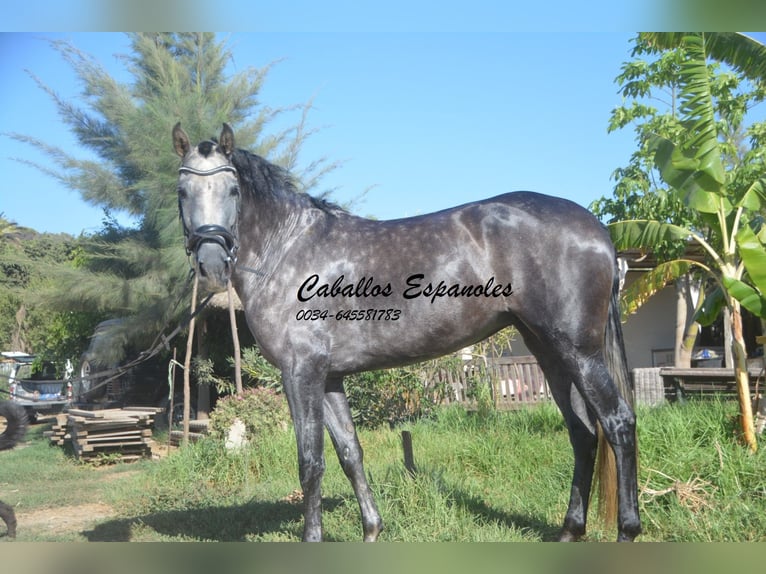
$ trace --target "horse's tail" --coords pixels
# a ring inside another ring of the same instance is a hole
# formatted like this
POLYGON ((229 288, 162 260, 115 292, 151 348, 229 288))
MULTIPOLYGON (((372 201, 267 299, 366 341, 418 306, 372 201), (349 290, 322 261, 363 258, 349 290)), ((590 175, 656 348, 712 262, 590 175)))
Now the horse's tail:
MULTIPOLYGON (((619 393, 633 409, 633 386, 628 369, 622 330, 619 295, 620 289, 620 271, 616 269, 609 307, 609 314, 606 326, 604 352, 607 367, 619 393)), ((618 502, 617 497, 617 483, 616 466, 613 452, 605 438, 602 430, 599 424, 598 431, 598 453, 596 465, 596 475, 598 483, 599 514, 606 524, 612 526, 616 523, 618 502)))
POLYGON ((0 402, 0 417, 4 417, 6 422, 4 431, 0 435, 0 451, 10 449, 20 442, 26 433, 28 422, 27 414, 24 408, 16 404, 9 401, 0 402))

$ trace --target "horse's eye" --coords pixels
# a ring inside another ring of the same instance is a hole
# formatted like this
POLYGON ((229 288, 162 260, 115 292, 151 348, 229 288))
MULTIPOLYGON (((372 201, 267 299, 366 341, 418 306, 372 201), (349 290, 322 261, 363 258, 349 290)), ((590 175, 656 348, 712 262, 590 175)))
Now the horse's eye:
POLYGON ((184 200, 187 198, 188 194, 185 188, 181 187, 180 187, 178 188, 177 189, 177 193, 180 200, 184 200))
POLYGON ((234 186, 230 188, 230 195, 233 197, 239 197, 240 193, 240 189, 239 186, 234 186))

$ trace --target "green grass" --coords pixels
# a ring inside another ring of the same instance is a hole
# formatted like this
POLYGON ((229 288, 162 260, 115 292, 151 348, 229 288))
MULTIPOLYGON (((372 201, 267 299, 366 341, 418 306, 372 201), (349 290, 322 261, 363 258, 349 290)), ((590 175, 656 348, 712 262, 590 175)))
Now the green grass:
POLYGON ((14 450, 0 452, 0 498, 20 511, 29 508, 48 508, 81 504, 85 501, 91 502, 102 501, 115 495, 114 485, 120 481, 110 479, 118 477, 123 473, 140 469, 148 463, 143 462, 134 466, 126 465, 105 466, 97 469, 91 466, 78 463, 61 448, 50 448, 47 439, 41 436, 46 427, 39 425, 33 427, 27 434, 25 442, 14 450))
POLYGON ((682 407, 672 405, 651 411, 640 412, 639 439, 641 454, 639 483, 645 489, 641 499, 648 534, 658 539, 670 541, 766 541, 766 458, 763 447, 754 456, 736 441, 736 427, 737 406, 734 402, 711 401, 693 401, 682 407), (646 489, 661 492, 671 488, 675 489, 667 494, 650 494, 646 489))
MULTIPOLYGON (((227 453, 218 441, 206 440, 177 451, 160 461, 96 468, 74 462, 59 448, 49 448, 36 426, 25 448, 0 454, 0 497, 22 512, 31 508, 64 506, 97 499, 114 507, 118 515, 72 535, 46 537, 46 533, 18 531, 19 540, 201 541, 299 541, 302 530, 301 505, 289 499, 299 487, 293 431, 274 431, 238 454, 227 453)), ((413 479, 403 468, 400 430, 360 431, 368 474, 385 526, 381 541, 538 541, 554 539, 566 509, 573 460, 566 431, 558 411, 548 405, 516 412, 494 413, 486 419, 454 407, 442 409, 433 419, 410 424, 417 472, 413 479)), ((672 405, 638 411, 640 504, 645 531, 640 540, 693 541, 766 541, 766 457, 762 450, 753 456, 735 440, 735 403, 694 400, 685 406, 672 405)), ((341 541, 361 540, 359 512, 353 493, 327 440, 327 470, 323 486, 325 539, 341 541)), ((612 540, 616 534, 592 518, 588 540, 612 540)))

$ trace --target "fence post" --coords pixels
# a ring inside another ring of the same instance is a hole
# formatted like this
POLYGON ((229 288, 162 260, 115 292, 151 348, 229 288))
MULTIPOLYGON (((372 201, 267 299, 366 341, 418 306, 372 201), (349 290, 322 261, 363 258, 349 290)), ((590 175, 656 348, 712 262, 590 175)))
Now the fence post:
POLYGON ((414 462, 412 443, 412 439, 410 431, 403 430, 401 434, 404 457, 404 465, 409 474, 414 477, 416 470, 414 462))

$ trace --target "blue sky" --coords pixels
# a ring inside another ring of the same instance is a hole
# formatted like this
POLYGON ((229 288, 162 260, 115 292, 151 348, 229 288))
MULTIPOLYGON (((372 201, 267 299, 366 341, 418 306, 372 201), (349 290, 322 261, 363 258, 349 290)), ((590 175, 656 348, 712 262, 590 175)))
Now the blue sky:
MULTIPOLYGON (((450 33, 374 32, 348 33, 235 33, 222 35, 233 54, 233 71, 278 61, 266 81, 260 100, 271 106, 284 106, 314 99, 309 124, 320 129, 302 150, 302 164, 324 157, 345 163, 324 179, 324 187, 337 188, 332 198, 343 203, 372 187, 354 211, 384 219, 415 215, 514 190, 527 189, 565 197, 583 205, 612 191, 611 171, 627 162, 634 145, 631 131, 607 134, 608 113, 622 101, 614 81, 622 63, 630 59, 632 32, 590 33, 450 33)), ((76 144, 59 119, 53 102, 24 70, 29 70, 64 97, 77 101, 80 92, 70 68, 49 45, 49 40, 65 38, 90 55, 121 81, 130 80, 116 54, 127 52, 129 45, 124 33, 0 33, 0 72, 4 87, 0 95, 0 133, 21 132, 68 149, 76 144)), ((6 218, 39 231, 78 233, 98 230, 102 219, 101 210, 84 204, 77 193, 60 187, 55 180, 12 158, 41 160, 35 150, 0 134, 0 170, 3 174, 0 210, 6 218)))

